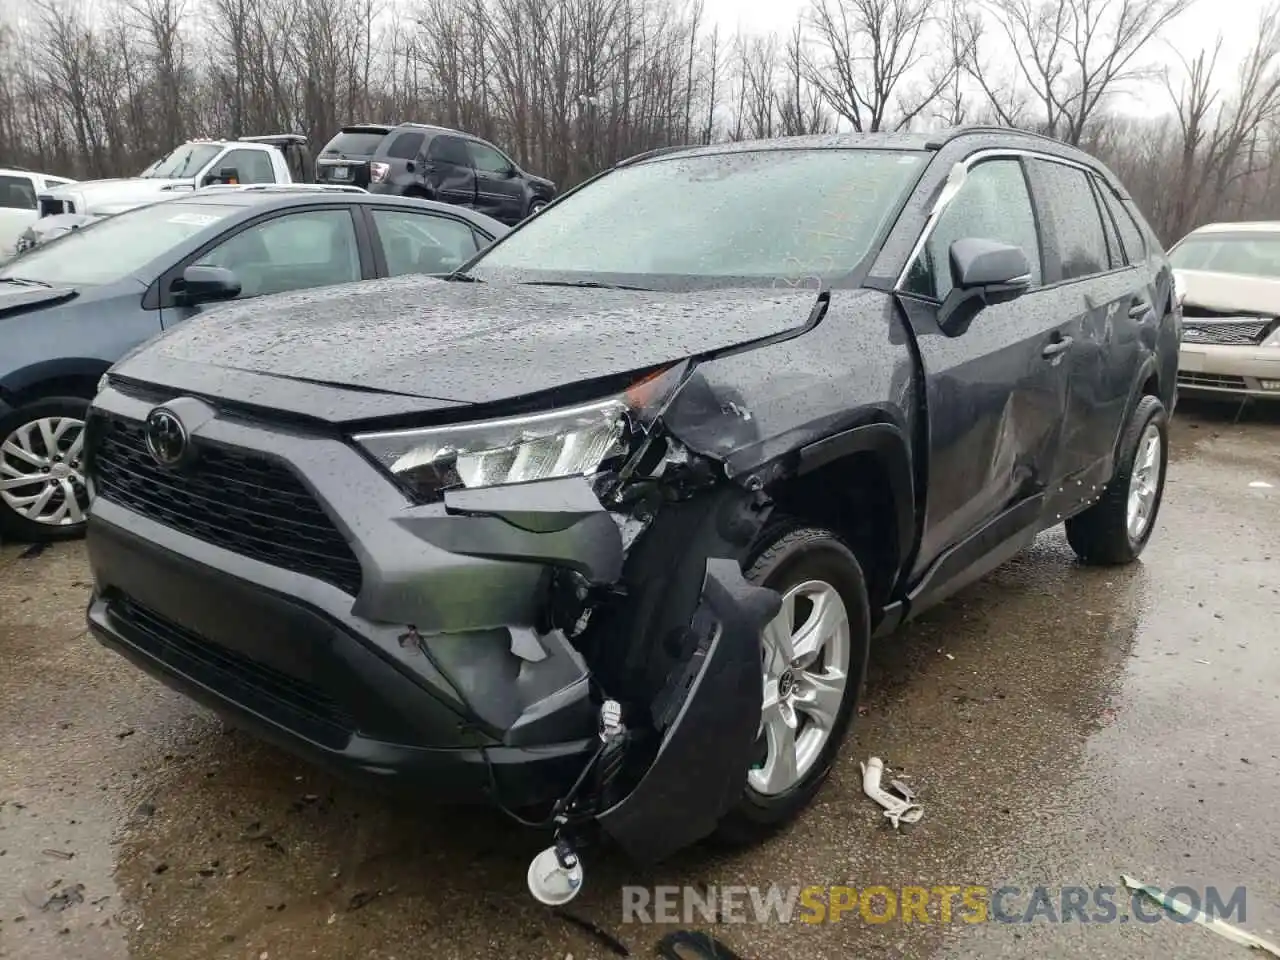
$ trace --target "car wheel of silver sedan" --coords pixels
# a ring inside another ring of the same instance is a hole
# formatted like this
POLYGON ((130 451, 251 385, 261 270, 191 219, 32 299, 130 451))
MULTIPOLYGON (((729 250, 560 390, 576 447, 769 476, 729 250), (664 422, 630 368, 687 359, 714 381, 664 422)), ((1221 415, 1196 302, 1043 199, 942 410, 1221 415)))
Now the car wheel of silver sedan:
POLYGON ((69 398, 50 398, 28 404, 0 417, 0 529, 9 537, 25 541, 41 542, 77 536, 83 532, 89 500, 84 478, 82 462, 86 401, 69 398))

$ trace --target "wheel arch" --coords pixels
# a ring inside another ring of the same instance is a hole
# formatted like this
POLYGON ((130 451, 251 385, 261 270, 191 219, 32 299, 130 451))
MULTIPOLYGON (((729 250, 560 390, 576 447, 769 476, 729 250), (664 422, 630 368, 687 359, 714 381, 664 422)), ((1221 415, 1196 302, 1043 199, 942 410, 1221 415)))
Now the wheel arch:
POLYGON ((847 541, 863 565, 874 617, 888 604, 915 542, 915 500, 910 448, 900 428, 890 423, 871 423, 847 430, 800 448, 795 473, 770 485, 768 492, 778 512, 824 526, 840 534, 847 541))
POLYGON ((39 399, 56 396, 72 396, 89 400, 94 396, 99 379, 112 366, 109 362, 96 358, 62 358, 36 363, 12 372, 0 381, 0 403, 14 408, 39 399))

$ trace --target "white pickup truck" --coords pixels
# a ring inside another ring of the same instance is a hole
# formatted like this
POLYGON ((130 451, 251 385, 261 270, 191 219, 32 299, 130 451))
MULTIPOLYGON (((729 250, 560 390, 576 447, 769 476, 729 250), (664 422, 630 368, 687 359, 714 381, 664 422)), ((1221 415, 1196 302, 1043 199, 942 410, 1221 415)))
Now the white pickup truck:
POLYGON ((306 148, 307 138, 297 133, 265 136, 245 137, 235 140, 190 140, 151 164, 138 177, 78 182, 41 192, 39 199, 39 216, 69 213, 112 214, 164 198, 178 191, 189 191, 213 184, 284 184, 309 179, 310 158, 306 148))
POLYGON ((39 217, 38 200, 40 194, 74 182, 69 179, 26 170, 0 168, 0 264, 15 254, 18 238, 39 217))

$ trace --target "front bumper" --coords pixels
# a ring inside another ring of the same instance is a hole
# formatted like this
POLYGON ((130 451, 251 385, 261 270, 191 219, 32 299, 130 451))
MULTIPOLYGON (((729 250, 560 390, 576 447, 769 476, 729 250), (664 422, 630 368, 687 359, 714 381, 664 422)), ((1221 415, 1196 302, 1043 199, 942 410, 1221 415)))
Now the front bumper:
POLYGON ((1219 395, 1261 397, 1280 400, 1280 348, 1263 346, 1235 346, 1200 344, 1192 346, 1184 344, 1180 350, 1178 377, 1178 390, 1185 395, 1219 395))
MULTIPOLYGON (((625 559, 619 527, 580 478, 450 494, 444 503, 416 507, 363 454, 339 438, 225 416, 201 400, 180 397, 162 404, 183 422, 198 460, 167 473, 153 462, 105 456, 115 424, 135 429, 157 402, 112 385, 96 397, 88 428, 89 471, 96 490, 86 538, 96 586, 87 615, 94 637, 174 688, 286 748, 346 774, 398 780, 434 800, 499 802, 511 808, 560 799, 596 753, 602 689, 583 656, 547 619, 552 572, 571 570, 586 584, 614 584, 623 577, 625 559), (269 514, 271 491, 250 492, 208 507, 198 519, 182 513, 191 500, 182 472, 213 468, 219 457, 278 464, 321 509, 358 561, 358 577, 325 564, 304 569, 287 561, 302 549, 269 542, 236 524, 255 515, 277 541, 288 537, 269 514)), ((747 586, 735 561, 717 561, 684 543, 679 548, 691 599, 678 616, 702 643, 662 694, 676 703, 651 730, 662 744, 628 796, 612 796, 599 821, 630 849, 643 852, 657 834, 689 843, 708 830, 743 784, 759 718, 759 632, 777 609, 777 594, 747 586)))

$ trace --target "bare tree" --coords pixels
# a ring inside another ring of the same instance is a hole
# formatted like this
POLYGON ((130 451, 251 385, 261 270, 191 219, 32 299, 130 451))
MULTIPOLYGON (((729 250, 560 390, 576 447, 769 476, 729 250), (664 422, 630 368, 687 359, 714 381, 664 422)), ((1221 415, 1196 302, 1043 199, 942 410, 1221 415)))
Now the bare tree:
POLYGON ((809 56, 805 74, 835 111, 861 133, 905 127, 929 107, 956 67, 955 61, 909 98, 902 97, 905 79, 929 58, 929 35, 933 29, 941 27, 939 0, 813 0, 810 14, 816 46, 809 56))
MULTIPOLYGON (((1151 69, 1142 65, 1140 55, 1194 0, 986 0, 985 8, 997 26, 1000 43, 1007 43, 1014 53, 1015 72, 1039 110, 1040 130, 1072 144, 1080 144, 1088 125, 1103 106, 1107 97, 1151 76, 1151 69)), ((1011 99, 988 75, 973 54, 967 60, 968 71, 987 92, 993 108, 1007 121, 1012 121, 1017 97, 1011 99)))

